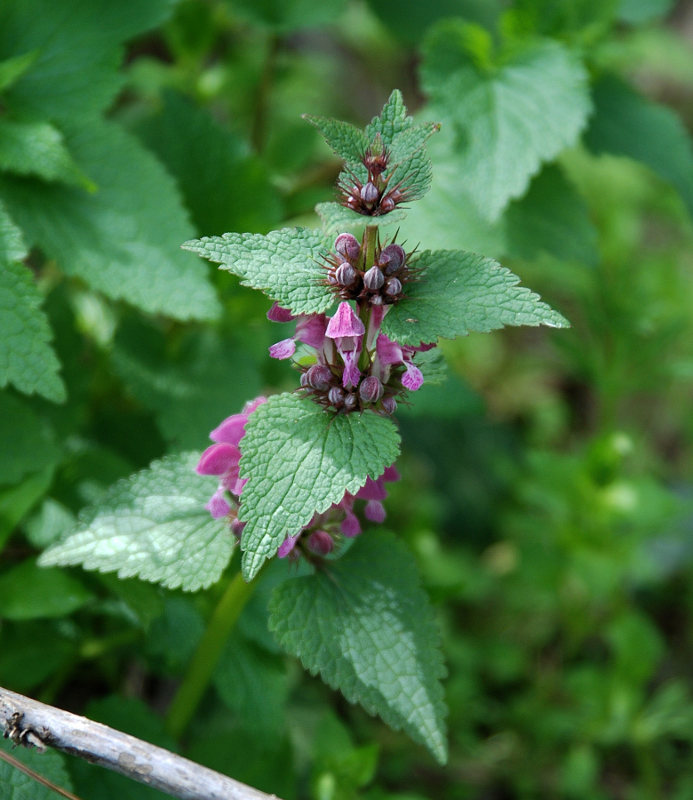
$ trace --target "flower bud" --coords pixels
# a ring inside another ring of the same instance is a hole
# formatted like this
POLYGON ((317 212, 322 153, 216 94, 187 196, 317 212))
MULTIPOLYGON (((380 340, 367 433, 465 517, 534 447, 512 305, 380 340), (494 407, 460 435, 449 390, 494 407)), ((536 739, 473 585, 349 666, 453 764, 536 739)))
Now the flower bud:
POLYGON ((334 406, 338 406, 342 404, 344 400, 345 394, 342 388, 334 386, 329 389, 328 395, 328 399, 330 403, 334 406))
POLYGON ((395 209, 395 203, 393 199, 388 195, 382 199, 379 206, 381 211, 384 213, 388 213, 395 209))
POLYGON ((401 269, 405 262, 406 256, 404 249, 395 242, 383 248, 380 254, 379 263, 384 269, 386 275, 392 275, 401 269))
POLYGON ((350 393, 345 396, 344 401, 344 408, 348 411, 354 410, 358 404, 358 397, 354 394, 350 393))
POLYGON ((349 233, 341 233, 335 241, 334 247, 336 252, 343 257, 354 262, 359 257, 360 251, 360 246, 356 237, 349 233))
POLYGON ((384 389, 380 380, 375 376, 372 375, 365 378, 361 383, 359 387, 359 394, 363 402, 368 403, 375 403, 382 397, 384 389))
POLYGON ((397 402, 393 396, 387 396, 382 398, 381 406, 383 410, 388 414, 394 414, 396 410, 397 406, 397 402))
POLYGON ((374 265, 364 274, 363 282, 366 288, 372 291, 378 291, 383 285, 385 280, 383 274, 379 268, 374 265))
POLYGON ((351 286, 355 283, 358 276, 357 272, 351 264, 347 262, 343 262, 339 266, 336 271, 335 275, 337 283, 343 287, 347 287, 351 286))
POLYGON ((332 537, 325 530, 317 530, 312 533, 308 539, 308 546, 310 550, 318 555, 325 556, 332 552, 334 545, 332 537))
POLYGON ((392 297, 399 295, 402 291, 402 284, 400 280, 396 277, 392 277, 387 280, 385 284, 384 292, 387 296, 392 297))
POLYGON ((307 370, 306 372, 302 372, 300 378, 300 386, 303 388, 307 388, 309 387, 309 383, 307 374, 307 370))
POLYGON ((326 391, 332 382, 332 372, 327 366, 320 364, 315 364, 309 368, 305 374, 307 382, 310 387, 319 391, 326 391))
POLYGON ((361 188, 360 196, 364 203, 369 204, 373 204, 379 199, 379 191, 375 185, 370 181, 361 188))

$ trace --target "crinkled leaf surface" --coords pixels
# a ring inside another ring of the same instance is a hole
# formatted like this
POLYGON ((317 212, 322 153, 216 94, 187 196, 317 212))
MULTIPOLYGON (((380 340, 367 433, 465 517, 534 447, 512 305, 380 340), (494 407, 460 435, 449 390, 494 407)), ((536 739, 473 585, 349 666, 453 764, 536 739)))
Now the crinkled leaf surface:
POLYGON ((0 178, 0 196, 30 242, 39 246, 67 273, 81 278, 93 288, 115 299, 123 299, 147 312, 164 314, 179 319, 216 317, 219 305, 203 264, 179 249, 180 239, 193 232, 175 184, 154 157, 145 150, 136 139, 112 123, 93 121, 66 135, 70 151, 99 188, 93 194, 72 186, 45 183, 27 178, 4 176, 0 178))
MULTIPOLYGON (((65 764, 64 756, 55 751, 50 749, 42 753, 22 747, 17 747, 8 741, 0 738, 0 747, 31 769, 67 791, 73 791, 73 786, 65 764)), ((54 800, 58 795, 50 788, 38 783, 32 778, 5 761, 0 760, 0 783, 3 800, 54 800)))
POLYGON ((546 325, 554 327, 568 327, 567 321, 527 288, 518 286, 519 278, 494 260, 466 251, 423 251, 416 265, 426 269, 419 281, 407 285, 405 299, 390 309, 383 322, 383 331, 391 338, 399 343, 417 345, 421 342, 434 342, 439 337, 450 338, 465 335, 471 331, 486 332, 509 325, 546 325))
POLYGON ((550 161, 563 149, 575 143, 588 118, 590 106, 586 71, 578 58, 565 47, 554 41, 540 41, 511 56, 493 69, 480 69, 466 50, 466 25, 453 21, 446 21, 433 28, 426 41, 421 71, 423 84, 432 101, 431 112, 441 121, 447 147, 458 156, 459 185, 471 195, 483 215, 492 220, 497 218, 510 200, 523 194, 532 175, 538 171, 542 162, 550 161))
POLYGON ((608 76, 597 83, 594 90, 595 113, 586 135, 586 143, 596 153, 610 153, 626 156, 643 162, 678 190, 691 214, 693 214, 693 146, 690 136, 680 118, 671 110, 648 100, 636 92, 616 77, 608 76))
POLYGON ((87 188, 95 188, 74 160, 68 150, 62 134, 53 124, 43 121, 27 121, 0 118, 0 169, 22 175, 34 175, 49 181, 55 180, 83 186, 87 188))
POLYGON ((262 291, 282 306, 289 309, 295 314, 323 313, 334 303, 334 298, 324 283, 325 275, 324 258, 332 249, 332 241, 319 231, 300 228, 285 228, 265 235, 233 232, 186 242, 182 245, 184 249, 197 253, 239 277, 242 284, 262 291))
POLYGON ((118 573, 120 578, 137 577, 166 586, 192 591, 207 587, 217 580, 231 557, 234 539, 225 523, 211 518, 204 506, 215 487, 213 481, 194 472, 198 457, 195 453, 168 457, 152 464, 149 468, 116 483, 102 496, 99 502, 81 511, 75 528, 65 538, 44 552, 39 560, 39 565, 80 565, 87 569, 118 573))
POLYGON ((52 0, 21 0, 21 2, 0 3, 0 60, 24 55, 36 50, 36 57, 7 93, 7 103, 15 113, 60 122, 98 113, 106 108, 122 85, 123 77, 116 71, 122 57, 120 46, 125 40, 162 22, 170 12, 174 4, 173 0, 124 0, 115 3, 110 0, 67 0, 57 3, 52 0))
POLYGON ((408 213, 403 209, 396 209, 389 213, 377 216, 367 216, 334 202, 323 202, 316 205, 316 211, 322 220, 325 231, 332 234, 348 231, 360 230, 367 226, 383 227, 401 222, 408 213))
POLYGON ((282 394, 271 398, 250 416, 241 445, 241 476, 249 480, 243 490, 239 518, 247 523, 242 538, 244 576, 248 581, 256 574, 265 560, 273 555, 286 536, 294 535, 309 523, 314 514, 323 512, 343 498, 345 492, 355 493, 369 477, 376 478, 397 458, 399 451, 399 434, 392 420, 372 413, 333 415, 308 399, 294 394, 282 394))
POLYGON ((0 255, 0 355, 0 388, 10 383, 20 391, 27 394, 37 393, 53 401, 63 401, 66 395, 64 385, 58 374, 60 364, 50 344, 52 336, 47 317, 40 307, 42 297, 28 269, 19 263, 7 261, 0 255))
POLYGON ((365 532, 343 558, 328 563, 313 575, 286 581, 275 589, 270 605, 270 626, 282 646, 301 660, 304 666, 334 688, 338 688, 350 702, 359 703, 371 714, 378 714, 391 727, 405 730, 412 738, 426 746, 441 763, 445 762, 447 749, 445 736, 443 691, 440 680, 444 673, 440 649, 440 637, 428 599, 422 590, 413 557, 392 534, 370 530, 365 532))

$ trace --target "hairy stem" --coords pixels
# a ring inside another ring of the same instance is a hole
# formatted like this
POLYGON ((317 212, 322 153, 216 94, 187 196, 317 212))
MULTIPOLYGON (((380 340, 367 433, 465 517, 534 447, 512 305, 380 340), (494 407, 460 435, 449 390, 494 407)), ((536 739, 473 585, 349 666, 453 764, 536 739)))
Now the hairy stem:
POLYGON ((248 583, 243 580, 242 575, 239 571, 232 579, 213 612, 184 678, 169 708, 166 720, 166 728, 174 737, 179 738, 192 718, 209 684, 222 652, 224 646, 242 611, 257 583, 257 577, 248 583))

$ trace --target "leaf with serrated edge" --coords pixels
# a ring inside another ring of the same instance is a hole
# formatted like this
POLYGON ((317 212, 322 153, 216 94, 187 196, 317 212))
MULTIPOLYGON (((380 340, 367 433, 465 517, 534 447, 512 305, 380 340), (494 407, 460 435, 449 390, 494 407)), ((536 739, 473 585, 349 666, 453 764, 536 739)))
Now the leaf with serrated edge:
POLYGON ((246 523, 241 541, 244 577, 250 581, 266 559, 274 555, 285 537, 294 535, 309 523, 314 514, 323 512, 343 498, 345 492, 355 493, 365 483, 368 476, 376 478, 398 457, 400 437, 392 420, 372 413, 333 415, 308 399, 286 393, 271 398, 250 416, 241 445, 241 477, 249 479, 243 490, 239 518, 246 523))
MULTIPOLYGON (((0 388, 10 383, 26 395, 36 393, 56 402, 62 402, 66 396, 65 387, 59 375, 60 364, 50 343, 52 335, 47 317, 40 307, 42 296, 29 270, 23 264, 6 261, 2 254, 2 242, 0 241, 0 347, 0 388)), ((9 249, 15 250, 16 246, 9 242, 9 249)))
POLYGON ((334 688, 338 688, 350 702, 359 703, 371 714, 378 714, 391 727, 404 730, 415 740, 427 746, 440 763, 446 761, 443 690, 439 680, 445 674, 440 651, 440 638, 428 599, 422 590, 413 557, 392 534, 370 530, 365 532, 343 558, 328 563, 313 575, 284 582, 275 589, 270 604, 270 626, 281 645, 290 653, 299 657, 306 668, 334 688))
MULTIPOLYGON (((304 114, 303 118, 317 128, 335 154, 340 158, 353 170, 367 174, 362 162, 363 155, 370 143, 365 133, 350 123, 325 117, 321 117, 304 114)), ((356 177, 362 177, 359 173, 356 177)))
POLYGON ((64 565, 81 565, 84 569, 118 573, 119 578, 136 577, 171 588, 193 591, 207 587, 217 581, 230 559, 235 543, 226 523, 212 518, 204 507, 214 489, 214 483, 207 477, 197 475, 194 470, 199 456, 193 453, 168 457, 133 475, 116 483, 92 506, 81 511, 74 530, 43 553, 39 560, 41 566, 64 565))
POLYGON ((335 202, 324 202, 316 204, 316 211, 322 220, 324 229, 329 233, 337 233, 352 230, 357 230, 368 226, 385 227, 402 221, 406 216, 406 210, 400 208, 386 214, 377 216, 370 216, 361 214, 335 202))
POLYGON ((487 332, 507 326, 535 326, 568 327, 568 322, 527 288, 518 286, 519 278, 495 260, 464 251, 442 250, 422 252, 415 264, 424 270, 420 280, 407 285, 405 298, 390 309, 383 322, 383 331, 392 339, 402 344, 417 345, 422 342, 434 342, 440 337, 451 339, 471 332, 487 332))
POLYGON ((331 251, 333 242, 320 232, 302 228, 285 228, 268 234, 232 233, 185 242, 182 247, 206 258, 239 277, 242 284, 262 291, 282 306, 289 309, 295 314, 323 313, 335 302, 325 283, 326 272, 323 259, 331 251))
POLYGON ((461 37, 454 37, 454 28, 463 24, 448 21, 435 27, 427 40, 422 68, 422 81, 432 100, 432 110, 449 132, 452 152, 457 155, 460 180, 485 217, 496 220, 510 200, 522 195, 543 162, 550 161, 562 150, 574 144, 585 125, 591 109, 587 72, 576 56, 557 42, 537 42, 503 63, 497 70, 487 73, 479 70, 463 50, 451 52, 445 70, 440 69, 435 58, 436 51, 460 47, 461 37))

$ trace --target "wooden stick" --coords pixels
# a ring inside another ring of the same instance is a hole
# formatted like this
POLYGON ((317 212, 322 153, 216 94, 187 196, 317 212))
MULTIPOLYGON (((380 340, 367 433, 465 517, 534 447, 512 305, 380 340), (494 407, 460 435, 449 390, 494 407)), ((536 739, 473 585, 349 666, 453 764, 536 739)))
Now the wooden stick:
POLYGON ((167 793, 180 800, 279 800, 276 795, 269 795, 168 751, 91 720, 36 701, 0 687, 0 723, 5 737, 16 743, 43 749, 51 747, 100 765, 167 793))

